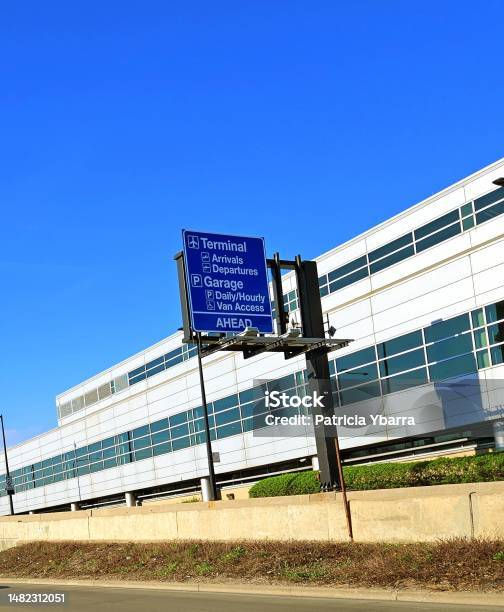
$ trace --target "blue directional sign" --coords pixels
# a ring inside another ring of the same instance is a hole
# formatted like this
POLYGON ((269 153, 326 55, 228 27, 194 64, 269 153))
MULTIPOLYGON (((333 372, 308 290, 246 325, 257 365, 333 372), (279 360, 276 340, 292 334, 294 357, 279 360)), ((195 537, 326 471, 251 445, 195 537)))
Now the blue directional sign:
POLYGON ((260 238, 215 234, 183 230, 183 237, 186 272, 192 330, 199 332, 240 332, 249 327, 254 327, 263 333, 271 333, 273 329, 268 283, 264 239, 260 238))

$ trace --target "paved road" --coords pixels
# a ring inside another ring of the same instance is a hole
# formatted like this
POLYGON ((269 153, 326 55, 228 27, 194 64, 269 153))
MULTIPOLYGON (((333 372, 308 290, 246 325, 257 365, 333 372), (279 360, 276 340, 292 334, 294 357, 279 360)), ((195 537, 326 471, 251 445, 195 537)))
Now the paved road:
POLYGON ((4 583, 0 588, 0 610, 32 609, 47 610, 61 610, 61 612, 149 612, 153 611, 174 612, 367 612, 492 612, 504 610, 504 607, 474 606, 362 600, 324 599, 316 598, 208 593, 198 593, 143 589, 79 587, 62 586, 61 588, 37 585, 20 587, 16 585, 11 587, 4 583), (65 605, 55 605, 13 604, 8 602, 8 593, 64 593, 66 601, 65 605))

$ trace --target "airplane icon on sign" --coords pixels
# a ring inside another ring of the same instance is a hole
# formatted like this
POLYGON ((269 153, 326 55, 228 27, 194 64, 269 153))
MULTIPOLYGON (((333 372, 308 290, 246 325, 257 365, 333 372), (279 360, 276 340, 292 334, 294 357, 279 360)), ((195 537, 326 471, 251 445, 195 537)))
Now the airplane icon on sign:
POLYGON ((193 235, 189 235, 187 238, 187 243, 189 248, 192 248, 199 249, 199 239, 198 237, 193 235))

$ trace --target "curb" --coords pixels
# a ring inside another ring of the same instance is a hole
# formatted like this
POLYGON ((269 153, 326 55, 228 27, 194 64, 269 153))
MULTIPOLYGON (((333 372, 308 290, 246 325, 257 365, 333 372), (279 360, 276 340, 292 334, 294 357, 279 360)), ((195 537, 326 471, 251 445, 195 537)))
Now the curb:
POLYGON ((129 589, 137 589, 196 592, 201 593, 211 593, 276 596, 289 596, 336 599, 346 599, 392 601, 470 605, 477 605, 498 606, 504 609, 504 593, 480 592, 441 592, 423 590, 346 588, 262 585, 238 584, 182 583, 144 582, 134 581, 64 580, 42 579, 25 579, 0 577, 0 582, 4 583, 55 586, 69 586, 129 589))

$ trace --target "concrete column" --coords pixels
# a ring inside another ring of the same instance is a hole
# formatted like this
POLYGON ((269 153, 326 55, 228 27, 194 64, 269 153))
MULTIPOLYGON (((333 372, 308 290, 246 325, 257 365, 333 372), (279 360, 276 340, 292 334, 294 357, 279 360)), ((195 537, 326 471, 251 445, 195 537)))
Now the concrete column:
POLYGON ((312 467, 313 471, 319 471, 319 461, 317 456, 313 456, 315 457, 312 457, 312 467))
POLYGON ((72 503, 71 504, 71 511, 78 511, 79 509, 79 504, 76 502, 72 503))
POLYGON ((126 492, 125 495, 126 506, 129 507, 134 507, 136 504, 135 496, 134 493, 130 492, 126 492))
POLYGON ((205 477, 200 479, 201 487, 202 501, 206 502, 210 501, 211 497, 211 493, 210 484, 209 478, 205 477))
POLYGON ((495 442, 495 451, 504 451, 504 420, 493 421, 493 430, 495 442))

